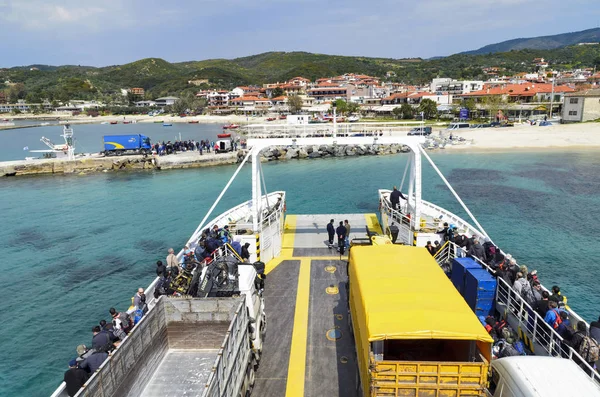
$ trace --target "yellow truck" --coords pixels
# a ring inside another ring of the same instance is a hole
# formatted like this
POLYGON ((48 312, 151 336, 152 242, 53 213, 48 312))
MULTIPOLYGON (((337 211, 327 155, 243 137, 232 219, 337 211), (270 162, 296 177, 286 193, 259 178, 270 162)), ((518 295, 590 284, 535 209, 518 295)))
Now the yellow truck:
POLYGON ((425 248, 387 244, 383 245, 354 246, 350 249, 348 266, 350 319, 356 347, 362 393, 366 397, 385 396, 444 397, 485 396, 493 340, 442 270, 425 248))

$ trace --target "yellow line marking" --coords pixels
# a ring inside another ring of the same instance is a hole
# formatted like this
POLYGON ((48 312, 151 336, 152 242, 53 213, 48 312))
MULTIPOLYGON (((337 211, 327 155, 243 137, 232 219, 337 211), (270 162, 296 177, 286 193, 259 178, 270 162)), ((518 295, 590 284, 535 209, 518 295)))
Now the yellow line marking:
POLYGON ((286 397, 304 397, 304 390, 306 363, 306 352, 308 328, 310 281, 311 259, 302 259, 300 265, 293 328, 286 386, 286 397))
POLYGON ((380 225, 376 214, 365 214, 366 223, 370 231, 374 231, 381 235, 383 234, 382 229, 380 225))

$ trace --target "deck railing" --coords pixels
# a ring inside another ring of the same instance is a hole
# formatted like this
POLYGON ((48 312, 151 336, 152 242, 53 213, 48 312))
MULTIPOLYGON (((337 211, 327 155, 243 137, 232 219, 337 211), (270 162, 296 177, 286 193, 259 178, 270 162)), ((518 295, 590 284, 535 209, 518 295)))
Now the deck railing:
MULTIPOLYGON (((502 306, 504 318, 510 315, 518 322, 519 336, 532 351, 538 346, 543 349, 544 353, 533 351, 533 354, 567 358, 583 368, 590 377, 600 383, 600 375, 570 346, 564 340, 555 329, 550 326, 503 278, 497 277, 496 307, 502 306)), ((451 242, 447 242, 434 257, 439 265, 445 265, 454 258, 467 256, 464 249, 451 242)), ((472 258, 493 275, 493 270, 485 263, 477 258, 472 258)))

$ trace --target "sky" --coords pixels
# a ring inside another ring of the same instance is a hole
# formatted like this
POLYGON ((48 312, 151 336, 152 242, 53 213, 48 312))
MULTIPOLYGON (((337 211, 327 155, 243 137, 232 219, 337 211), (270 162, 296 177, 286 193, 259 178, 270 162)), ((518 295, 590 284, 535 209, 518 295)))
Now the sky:
POLYGON ((518 37, 529 37, 583 30, 600 26, 600 0, 494 0, 259 0, 0 0, 0 68, 33 64, 102 66, 122 64, 149 57, 157 57, 173 62, 219 58, 233 58, 271 51, 304 51, 317 53, 395 58, 443 56, 518 37))

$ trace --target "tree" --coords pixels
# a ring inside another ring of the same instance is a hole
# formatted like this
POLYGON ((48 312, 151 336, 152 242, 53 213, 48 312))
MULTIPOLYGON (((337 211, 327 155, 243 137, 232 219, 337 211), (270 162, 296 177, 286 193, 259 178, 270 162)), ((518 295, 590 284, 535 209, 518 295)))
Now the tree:
POLYGON ((173 113, 179 114, 184 113, 188 110, 188 102, 186 99, 182 98, 178 100, 177 100, 173 103, 172 108, 173 113))
POLYGON ((430 119, 436 116, 437 114, 437 106, 436 102, 430 99, 426 98, 421 101, 418 108, 418 111, 423 113, 425 119, 430 119))
POLYGON ((346 101, 342 99, 337 99, 332 105, 331 112, 333 112, 333 108, 335 104, 336 110, 337 108, 336 113, 337 115, 341 115, 345 114, 348 110, 348 105, 346 101))
POLYGON ((284 94, 284 92, 282 88, 280 87, 275 87, 271 92, 271 98, 274 98, 285 95, 284 94))
POLYGON ((487 111, 490 118, 491 119, 495 118, 498 112, 498 111, 502 109, 505 103, 501 95, 490 95, 483 98, 483 104, 487 111))
POLYGON ((302 111, 303 101, 301 97, 297 95, 292 95, 288 96, 288 105, 289 109, 292 114, 296 114, 302 111))
POLYGON ((359 104, 355 102, 349 102, 347 105, 347 110, 349 114, 358 113, 360 110, 360 104, 359 104))
POLYGON ((20 99, 24 99, 26 95, 25 87, 23 83, 18 83, 11 85, 8 89, 8 99, 9 103, 15 103, 20 99))
POLYGON ((411 105, 407 103, 403 103, 400 108, 400 112, 402 119, 410 119, 414 118, 415 111, 413 107, 411 105))
POLYGON ((401 107, 395 107, 394 109, 393 107, 392 114, 398 119, 400 119, 402 116, 402 112, 401 107))
POLYGON ((469 110, 469 112, 471 112, 477 109, 475 100, 471 98, 466 100, 465 100, 463 104, 463 107, 469 110))

